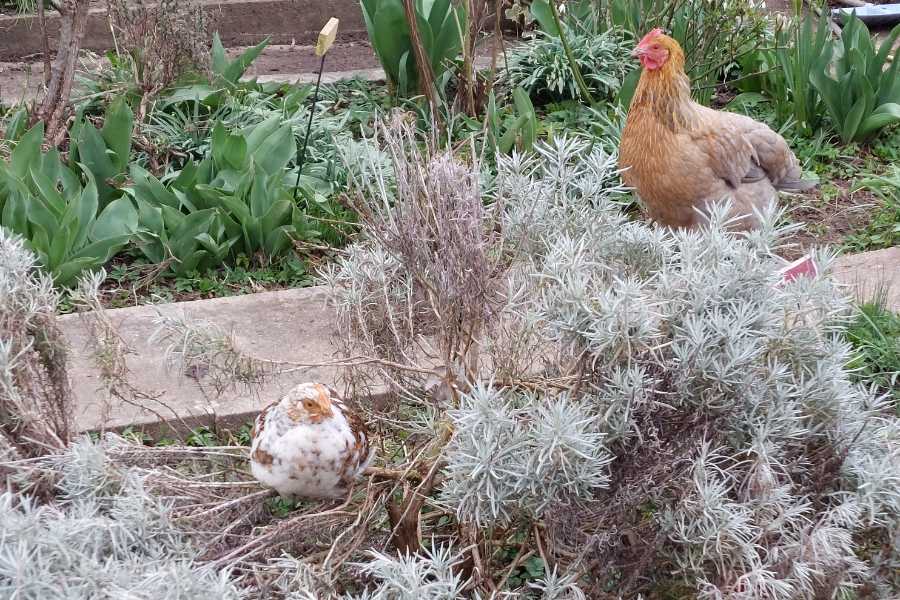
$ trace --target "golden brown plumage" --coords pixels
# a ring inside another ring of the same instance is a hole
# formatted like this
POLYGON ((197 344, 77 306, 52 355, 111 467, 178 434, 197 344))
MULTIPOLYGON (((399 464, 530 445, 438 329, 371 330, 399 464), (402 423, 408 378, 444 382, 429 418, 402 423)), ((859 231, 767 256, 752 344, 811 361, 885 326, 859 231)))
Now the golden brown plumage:
POLYGON ((795 156, 782 137, 767 126, 743 115, 713 110, 691 101, 689 80, 684 70, 684 53, 677 42, 657 29, 646 34, 633 53, 640 58, 643 70, 630 106, 620 145, 619 165, 624 171, 622 177, 627 186, 634 188, 652 218, 662 224, 674 227, 693 228, 705 221, 701 213, 707 205, 728 199, 732 201, 732 216, 743 218, 734 225, 733 229, 751 229, 759 224, 752 210, 762 208, 777 197, 777 190, 802 191, 815 185, 801 179, 801 169, 795 156))

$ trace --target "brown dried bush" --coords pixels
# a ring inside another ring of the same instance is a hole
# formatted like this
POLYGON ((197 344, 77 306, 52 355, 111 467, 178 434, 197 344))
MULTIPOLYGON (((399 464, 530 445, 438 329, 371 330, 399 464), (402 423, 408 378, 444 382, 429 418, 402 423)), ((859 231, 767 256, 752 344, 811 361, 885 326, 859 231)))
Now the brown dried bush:
POLYGON ((109 18, 119 53, 128 55, 132 61, 135 82, 142 96, 141 102, 137 117, 139 121, 144 117, 149 102, 162 90, 187 71, 204 69, 208 63, 211 34, 209 17, 200 4, 192 0, 161 0, 157 5, 141 0, 107 0, 109 18))
POLYGON ((72 416, 71 395, 66 368, 66 344, 56 324, 57 294, 53 287, 51 278, 37 271, 34 256, 26 250, 21 240, 0 229, 0 437, 8 453, 26 459, 66 448, 72 433, 72 416))

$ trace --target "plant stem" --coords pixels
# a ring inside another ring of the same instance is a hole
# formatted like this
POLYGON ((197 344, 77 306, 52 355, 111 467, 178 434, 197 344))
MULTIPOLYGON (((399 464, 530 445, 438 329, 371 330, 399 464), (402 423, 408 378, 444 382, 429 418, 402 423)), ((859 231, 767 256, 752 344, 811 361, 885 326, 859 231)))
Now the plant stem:
POLYGON ((43 58, 44 80, 45 86, 49 85, 51 73, 51 63, 48 37, 46 27, 44 4, 43 0, 37 0, 37 12, 40 26, 43 58))
POLYGON ((431 109, 432 117, 436 122, 438 105, 434 87, 434 74, 419 33, 417 14, 415 0, 404 0, 403 4, 409 27, 411 41, 418 74, 421 92, 425 95, 431 109))
POLYGON ((40 120, 45 122, 45 140, 48 146, 52 147, 60 144, 67 131, 65 125, 74 75, 79 52, 87 21, 90 0, 64 0, 59 2, 51 2, 59 13, 60 29, 56 55, 52 65, 50 79, 43 99, 40 106, 34 113, 31 119, 31 125, 40 120))
POLYGON ((549 2, 555 23, 559 32, 560 40, 574 76, 581 95, 587 102, 590 106, 594 104, 594 100, 584 80, 579 67, 573 56, 564 31, 559 15, 556 0, 550 0, 549 2))

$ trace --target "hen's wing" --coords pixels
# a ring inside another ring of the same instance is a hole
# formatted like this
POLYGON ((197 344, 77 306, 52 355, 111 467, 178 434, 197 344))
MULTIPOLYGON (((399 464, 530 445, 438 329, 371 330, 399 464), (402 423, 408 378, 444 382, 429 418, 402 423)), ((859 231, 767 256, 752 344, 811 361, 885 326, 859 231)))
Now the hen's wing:
POLYGON ((270 412, 278 409, 278 403, 274 402, 266 407, 260 412, 255 421, 251 433, 251 462, 258 463, 264 467, 270 466, 273 461, 273 457, 264 447, 269 445, 265 439, 267 434, 265 432, 270 412))
POLYGON ((787 191, 802 191, 815 187, 815 183, 801 179, 802 171, 796 157, 782 136, 764 124, 742 115, 704 108, 700 111, 701 125, 694 133, 695 140, 704 146, 710 160, 709 164, 715 174, 725 180, 733 190, 743 183, 750 183, 767 178, 776 189, 787 191))

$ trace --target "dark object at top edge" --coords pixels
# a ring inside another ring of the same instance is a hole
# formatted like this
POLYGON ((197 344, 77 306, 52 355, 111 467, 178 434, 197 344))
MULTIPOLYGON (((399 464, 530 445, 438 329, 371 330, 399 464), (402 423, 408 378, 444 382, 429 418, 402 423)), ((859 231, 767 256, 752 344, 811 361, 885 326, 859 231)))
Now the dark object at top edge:
POLYGON ((889 26, 900 22, 900 4, 883 4, 881 5, 870 5, 861 7, 843 8, 832 9, 832 18, 843 26, 844 18, 853 12, 868 26, 889 26))

